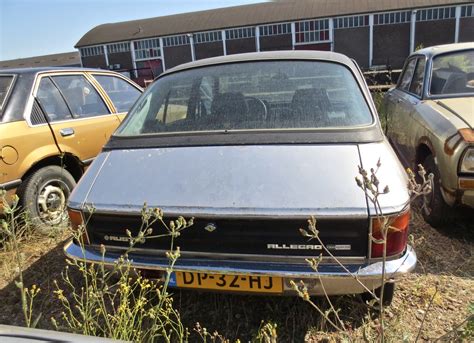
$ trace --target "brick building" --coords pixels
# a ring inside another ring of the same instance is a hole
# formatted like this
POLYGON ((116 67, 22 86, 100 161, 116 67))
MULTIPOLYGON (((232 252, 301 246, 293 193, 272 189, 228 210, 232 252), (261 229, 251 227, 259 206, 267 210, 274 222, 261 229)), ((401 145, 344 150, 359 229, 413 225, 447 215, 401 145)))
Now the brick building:
POLYGON ((379 66, 401 67, 405 58, 419 45, 428 46, 447 43, 474 41, 474 5, 472 1, 451 0, 289 0, 255 4, 188 13, 138 20, 100 25, 87 32, 75 46, 80 52, 83 66, 127 70, 140 82, 154 77, 164 70, 189 61, 215 56, 245 52, 300 49, 313 50, 330 50, 343 53, 355 59, 363 69, 379 66))

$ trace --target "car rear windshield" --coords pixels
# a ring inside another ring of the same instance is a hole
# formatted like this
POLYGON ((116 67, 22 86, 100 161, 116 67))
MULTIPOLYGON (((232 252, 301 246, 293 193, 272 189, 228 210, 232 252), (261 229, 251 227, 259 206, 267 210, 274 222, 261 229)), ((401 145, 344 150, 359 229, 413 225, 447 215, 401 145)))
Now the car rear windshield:
POLYGON ((433 59, 432 74, 430 92, 433 95, 443 95, 470 94, 474 94, 474 49, 461 51, 441 55, 433 59))
POLYGON ((7 97, 10 91, 13 82, 14 76, 10 75, 0 75, 0 113, 2 112, 5 105, 6 105, 7 97))
POLYGON ((130 136, 176 132, 240 130, 297 129, 311 129, 364 126, 372 123, 373 118, 356 80, 348 68, 336 63, 317 61, 263 61, 237 63, 209 66, 174 73, 157 80, 142 96, 131 110, 129 115, 116 134, 120 136, 130 136))

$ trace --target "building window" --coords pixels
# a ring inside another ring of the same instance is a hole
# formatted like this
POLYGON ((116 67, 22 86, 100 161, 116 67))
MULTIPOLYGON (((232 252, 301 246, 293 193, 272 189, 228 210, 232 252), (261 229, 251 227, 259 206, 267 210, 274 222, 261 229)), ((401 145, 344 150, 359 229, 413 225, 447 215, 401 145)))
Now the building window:
POLYGON ((194 43, 198 44, 201 43, 205 43, 218 41, 222 41, 222 32, 220 31, 210 31, 208 32, 203 32, 194 34, 194 43))
POLYGON ((186 35, 177 35, 179 36, 174 36, 164 37, 163 40, 163 45, 166 47, 176 46, 185 45, 189 44, 189 37, 186 35))
POLYGON ((394 24, 409 23, 411 20, 411 11, 403 11, 399 12, 395 12, 385 13, 374 14, 374 25, 381 25, 394 24))
POLYGON ((246 38, 250 38, 255 37, 255 28, 253 27, 248 27, 246 28, 229 29, 225 31, 227 41, 228 40, 239 39, 246 38))
POLYGON ((419 21, 425 21, 438 20, 455 18, 455 7, 444 7, 440 8, 433 8, 418 10, 416 16, 416 20, 419 21))
POLYGON ((109 44, 107 46, 107 50, 108 54, 114 53, 129 52, 130 50, 130 44, 127 42, 121 42, 123 43, 119 43, 109 44))
POLYGON ((161 53, 160 52, 160 46, 158 37, 153 39, 149 39, 136 41, 133 42, 134 46, 135 54, 135 60, 137 61, 142 60, 146 60, 155 58, 160 57, 161 53))
POLYGON ((329 41, 329 19, 322 19, 320 20, 316 20, 297 22, 295 24, 296 39, 296 43, 309 43, 314 42, 329 41))
POLYGON ((368 15, 364 15, 362 16, 340 17, 335 18, 334 21, 334 29, 351 28, 368 26, 369 22, 369 17, 368 15))
POLYGON ((461 7, 461 17, 474 17, 474 5, 466 5, 461 7))
POLYGON ((260 36, 270 36, 275 35, 290 34, 291 32, 291 24, 289 23, 284 23, 280 24, 260 26, 259 29, 260 36))
POLYGON ((81 57, 88 57, 93 56, 104 55, 104 47, 102 46, 92 46, 94 47, 90 47, 80 48, 80 51, 81 57))

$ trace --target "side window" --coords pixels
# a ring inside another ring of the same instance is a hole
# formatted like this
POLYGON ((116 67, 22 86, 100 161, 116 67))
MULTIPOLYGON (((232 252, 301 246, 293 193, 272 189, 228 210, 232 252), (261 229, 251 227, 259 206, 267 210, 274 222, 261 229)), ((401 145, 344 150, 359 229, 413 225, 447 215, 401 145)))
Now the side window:
POLYGON ((95 89, 83 75, 69 75, 67 76, 54 76, 53 79, 62 93, 68 104, 74 117, 84 118, 85 117, 92 117, 94 116, 108 114, 109 112, 103 100, 95 89))
POLYGON ((422 95, 425 67, 425 59, 423 58, 419 58, 415 69, 413 79, 411 83, 409 91, 413 94, 420 96, 422 95))
POLYGON ((417 58, 414 58, 410 60, 406 66, 399 84, 397 88, 398 88, 405 91, 409 91, 409 89, 415 67, 416 62, 417 58))
POLYGON ((171 88, 168 94, 157 115, 158 122, 159 121, 167 124, 183 120, 187 118, 188 110, 188 101, 191 94, 192 84, 179 85, 171 88))
POLYGON ((52 122, 70 119, 73 119, 66 103, 62 97, 57 87, 53 83, 49 77, 45 77, 47 78, 42 78, 39 87, 37 94, 37 98, 43 109, 46 113, 50 121, 52 122))
POLYGON ((101 75, 94 75, 95 78, 104 89, 112 101, 115 107, 119 113, 128 112, 129 110, 141 93, 139 90, 126 81, 118 77, 113 76, 101 75))

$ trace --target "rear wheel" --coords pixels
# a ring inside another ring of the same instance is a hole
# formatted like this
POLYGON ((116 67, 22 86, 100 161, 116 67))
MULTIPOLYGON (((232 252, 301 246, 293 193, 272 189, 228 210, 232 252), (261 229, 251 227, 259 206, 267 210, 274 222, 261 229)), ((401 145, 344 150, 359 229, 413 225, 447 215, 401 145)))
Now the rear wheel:
MULTIPOLYGON (((382 302, 384 306, 390 306, 392 302, 394 296, 395 290, 395 283, 393 282, 386 282, 384 287, 383 288, 383 298, 382 302)), ((362 299, 366 302, 370 302, 373 298, 373 296, 369 293, 363 293, 362 295, 362 299)), ((382 291, 382 287, 378 287, 374 292, 377 297, 380 297, 382 291)))
POLYGON ((433 226, 438 226, 444 223, 448 218, 449 220, 450 209, 443 199, 441 192, 441 182, 439 170, 432 155, 428 155, 425 159, 422 164, 428 174, 433 173, 432 186, 432 190, 428 195, 423 196, 422 211, 423 216, 426 221, 433 226))
POLYGON ((50 232, 54 226, 61 226, 67 224, 67 215, 65 210, 67 200, 76 183, 71 174, 66 170, 58 166, 48 166, 40 169, 29 176, 22 184, 18 192, 23 210, 27 212, 35 229, 46 234, 50 232))

